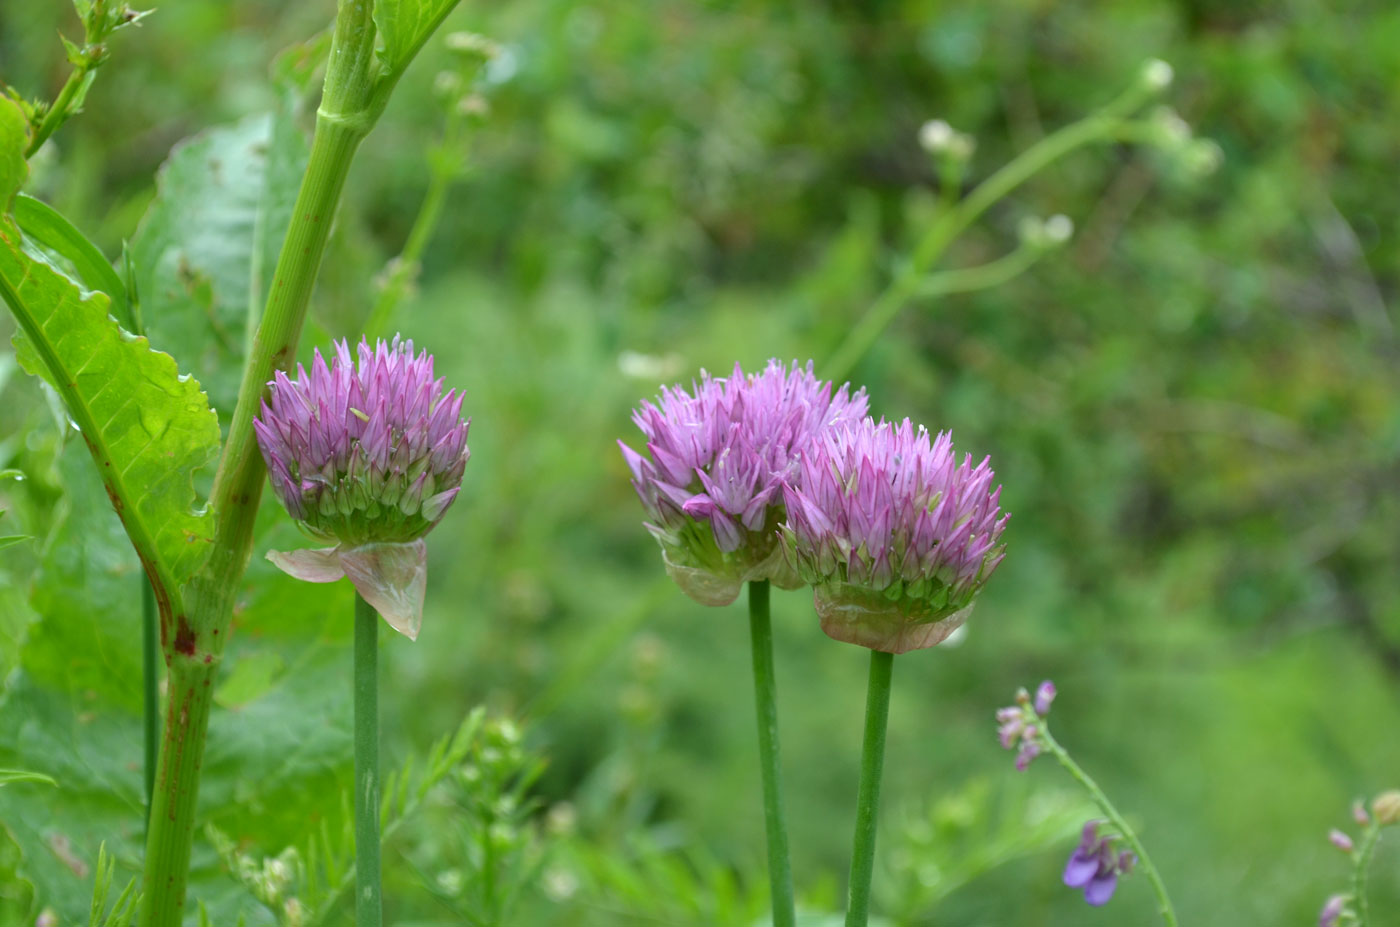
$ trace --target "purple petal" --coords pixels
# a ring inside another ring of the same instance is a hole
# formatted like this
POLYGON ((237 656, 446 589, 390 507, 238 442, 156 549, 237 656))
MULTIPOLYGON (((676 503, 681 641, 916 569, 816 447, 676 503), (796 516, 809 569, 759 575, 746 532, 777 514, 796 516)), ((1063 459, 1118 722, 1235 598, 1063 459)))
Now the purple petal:
POLYGON ((1110 869, 1105 872, 1094 877, 1084 887, 1084 897, 1086 902, 1092 906, 1101 906, 1107 903, 1115 892, 1117 881, 1117 874, 1115 870, 1110 869))

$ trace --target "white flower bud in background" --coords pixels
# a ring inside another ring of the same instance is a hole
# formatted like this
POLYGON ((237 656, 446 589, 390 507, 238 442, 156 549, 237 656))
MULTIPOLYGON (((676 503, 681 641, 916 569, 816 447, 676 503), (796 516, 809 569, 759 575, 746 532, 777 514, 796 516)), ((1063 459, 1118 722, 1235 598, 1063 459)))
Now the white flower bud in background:
POLYGON ((461 98, 457 104, 458 113, 463 116, 471 118, 485 119, 490 113, 490 105, 485 97, 477 93, 472 93, 461 98))
POLYGON ((1066 243, 1072 237, 1074 229, 1073 221, 1067 216, 1062 214, 1055 214, 1045 221, 1044 232, 1048 243, 1052 245, 1058 245, 1066 243))
POLYGON ((449 33, 445 39, 445 45, 449 51, 469 57, 475 57, 487 61, 497 58, 501 53, 501 46, 494 41, 479 34, 464 31, 449 33))
POLYGON ((935 154, 945 151, 956 133, 946 121, 936 119, 927 121, 920 127, 918 138, 920 146, 928 153, 935 154))
POLYGON ((443 98, 454 98, 460 95, 463 90, 464 83, 461 75, 454 71, 444 70, 436 75, 433 86, 434 93, 443 98))
POLYGON ((920 146, 931 155, 948 157, 958 161, 969 160, 976 148, 976 141, 971 135, 954 130, 945 120, 936 119, 925 122, 920 128, 918 137, 920 146))
POLYGON ((1018 237, 1024 246, 1045 250, 1063 245, 1072 237, 1074 229, 1073 220, 1062 214, 1056 214, 1047 219, 1031 216, 1023 218, 1018 225, 1018 237))
POLYGON ((1170 64, 1160 59, 1150 59, 1144 63, 1140 75, 1140 79, 1144 87, 1154 93, 1161 92, 1171 85, 1174 77, 1174 70, 1170 64))
POLYGON ((1400 790, 1390 790, 1380 794, 1372 801, 1371 809, 1381 826, 1389 826, 1400 824, 1400 790))

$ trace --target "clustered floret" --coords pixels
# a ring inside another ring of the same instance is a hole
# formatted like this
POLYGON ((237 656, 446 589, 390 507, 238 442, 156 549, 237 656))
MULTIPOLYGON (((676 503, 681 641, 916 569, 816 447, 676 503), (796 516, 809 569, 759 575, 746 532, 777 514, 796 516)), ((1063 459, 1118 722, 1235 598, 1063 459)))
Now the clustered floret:
POLYGON ((435 525, 456 498, 469 454, 467 443, 469 423, 460 419, 463 395, 454 389, 443 393, 443 379, 434 379, 434 359, 424 351, 415 356, 413 342, 395 338, 392 343, 358 344, 358 367, 346 341, 337 342, 330 366, 317 349, 309 372, 299 364, 295 380, 278 371, 254 426, 274 490, 291 515, 316 537, 350 546, 368 543, 405 543, 423 536, 435 525))
POLYGON ((782 485, 796 473, 799 455, 824 431, 864 417, 868 402, 863 390, 850 395, 847 385, 833 392, 831 384, 817 379, 811 365, 786 367, 774 359, 758 374, 747 376, 737 364, 729 377, 713 377, 703 371, 690 390, 664 386, 658 402, 643 401, 632 417, 646 439, 645 455, 618 441, 649 520, 646 527, 660 543, 669 572, 689 595, 705 604, 722 605, 733 601, 745 581, 768 579, 787 589, 800 584, 783 562, 776 531, 783 514, 782 485))
POLYGON ((774 359, 761 374, 748 376, 737 365, 729 378, 702 377, 690 390, 664 387, 658 403, 644 402, 633 417, 646 438, 646 455, 619 442, 669 572, 689 595, 707 605, 729 604, 746 581, 768 579, 787 589, 810 583, 824 631, 836 639, 894 653, 937 644, 965 620, 969 604, 1004 555, 1000 540, 1006 521, 987 460, 974 467, 969 456, 957 462, 947 432, 930 441, 929 432, 906 421, 897 425, 868 418, 866 394, 816 380, 812 364, 787 368, 774 359))
POLYGON ((1008 517, 999 510, 1000 487, 990 490, 994 474, 986 458, 974 468, 969 454, 958 462, 947 431, 931 440, 929 432, 906 419, 899 425, 867 419, 848 428, 827 430, 803 455, 800 477, 784 488, 788 517, 781 534, 800 578, 815 586, 815 603, 825 631, 834 638, 896 653, 940 643, 965 620, 968 606, 1005 554, 1000 539, 1008 517))
POLYGON ((999 741, 1004 749, 1017 748, 1015 764, 1017 770, 1025 771, 1033 760, 1043 752, 1044 719, 1051 707, 1056 691, 1053 682, 1046 680, 1039 685, 1033 699, 1023 687, 1016 692, 1016 704, 999 709, 996 713, 999 741))

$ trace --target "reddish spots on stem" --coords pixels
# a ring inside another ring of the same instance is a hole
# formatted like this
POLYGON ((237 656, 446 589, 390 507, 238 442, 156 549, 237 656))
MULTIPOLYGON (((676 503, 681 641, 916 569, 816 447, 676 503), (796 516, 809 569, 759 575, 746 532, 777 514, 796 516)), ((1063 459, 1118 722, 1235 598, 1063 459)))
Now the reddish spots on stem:
POLYGON ((175 651, 191 657, 195 651, 195 638, 194 631, 184 615, 179 615, 177 619, 177 628, 174 646, 175 651))
MULTIPOLYGON (((203 661, 206 665, 212 663, 212 655, 207 655, 207 653, 204 657, 203 661)), ((205 681, 205 685, 209 684, 207 678, 205 681)))

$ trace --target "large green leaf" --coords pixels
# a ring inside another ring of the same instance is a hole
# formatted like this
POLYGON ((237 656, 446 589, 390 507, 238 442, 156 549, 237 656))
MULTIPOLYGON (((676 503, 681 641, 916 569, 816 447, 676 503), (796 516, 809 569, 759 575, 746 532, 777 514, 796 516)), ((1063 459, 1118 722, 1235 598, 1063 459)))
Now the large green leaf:
POLYGON ((112 299, 113 314, 127 331, 140 333, 127 300, 125 286, 111 264, 96 246, 63 216, 47 204, 30 196, 20 194, 14 198, 11 208, 14 218, 26 236, 70 261, 83 284, 89 289, 102 291, 112 299))
POLYGON ((457 4, 458 0, 375 0, 374 17, 382 43, 382 57, 390 74, 396 76, 404 70, 427 40, 457 4))
MULTIPOLYGON (((88 292, 25 249, 19 228, 8 214, 0 219, 0 293, 20 324, 15 343, 22 367, 46 380, 56 389, 93 456, 107 492, 169 612, 179 613, 180 585, 202 564, 209 551, 214 516, 206 509, 195 511, 194 473, 217 456, 220 428, 197 381, 180 374, 173 359, 126 332, 108 314, 110 299, 100 292, 88 292)), ((0 176, 13 185, 0 190, 0 202, 11 203, 24 172, 12 169, 26 138, 13 102, 0 100, 0 162, 8 161, 11 167, 0 167, 0 176)))
MULTIPOLYGON (((30 630, 0 721, 0 768, 18 768, 50 778, 58 785, 15 782, 0 789, 0 826, 19 846, 18 874, 34 886, 34 899, 22 910, 9 910, 0 896, 0 924, 31 923, 39 908, 53 906, 63 924, 84 923, 98 851, 104 841, 119 863, 114 885, 140 873, 144 811, 141 797, 140 642, 140 568, 83 452, 70 446, 60 466, 69 499, 33 584, 33 605, 43 618, 30 630)), ((348 585, 325 587, 271 577, 244 590, 236 633, 225 654, 226 679, 238 677, 244 664, 266 664, 273 653, 279 668, 251 689, 220 691, 212 720, 200 791, 199 822, 211 822, 243 844, 274 851, 303 838, 308 821, 339 814, 341 797, 349 781, 350 729, 347 638, 354 600, 348 585), (294 640, 277 633, 288 618, 298 631, 294 640)), ((232 925, 245 915, 251 927, 272 924, 271 915, 234 881, 205 840, 197 837, 189 896, 207 905, 214 924, 232 925)))
POLYGON ((307 155, 305 138, 289 114, 253 116, 236 125, 208 130, 176 146, 159 172, 157 195, 141 222, 131 246, 145 328, 153 344, 172 352, 199 375, 216 409, 228 420, 236 401, 243 361, 263 306, 294 203, 307 155))

